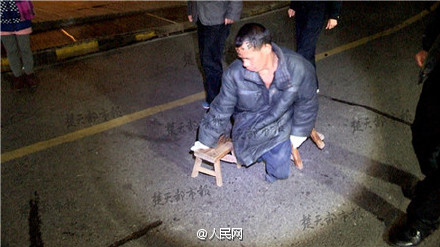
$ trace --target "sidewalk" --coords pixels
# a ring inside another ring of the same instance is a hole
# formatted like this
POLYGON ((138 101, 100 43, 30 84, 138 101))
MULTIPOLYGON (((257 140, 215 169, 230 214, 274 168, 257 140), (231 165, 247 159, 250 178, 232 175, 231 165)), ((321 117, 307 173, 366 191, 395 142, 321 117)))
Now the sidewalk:
MULTIPOLYGON (((185 1, 91 1, 73 2, 69 1, 49 2, 34 1, 36 16, 33 21, 33 33, 31 37, 31 45, 34 55, 36 67, 55 63, 76 57, 112 49, 152 39, 195 30, 195 25, 187 21, 187 9, 185 1)), ((253 16, 288 6, 288 1, 261 1, 257 2, 243 1, 243 7, 242 18, 253 16)), ((9 70, 7 59, 2 48, 2 55, 1 66, 2 72, 9 70)))

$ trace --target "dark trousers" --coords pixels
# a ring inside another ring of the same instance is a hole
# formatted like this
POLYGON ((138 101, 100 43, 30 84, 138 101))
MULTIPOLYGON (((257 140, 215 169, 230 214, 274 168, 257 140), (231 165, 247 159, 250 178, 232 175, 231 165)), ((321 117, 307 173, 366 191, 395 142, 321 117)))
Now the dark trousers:
POLYGON ((323 27, 325 20, 325 3, 308 3, 300 6, 296 11, 296 18, 295 16, 296 24, 297 52, 307 59, 309 61, 316 67, 315 60, 315 56, 316 44, 320 33, 323 27))
POLYGON ((422 181, 418 182, 415 193, 415 197, 411 201, 407 209, 408 222, 419 229, 428 230, 437 229, 440 215, 440 172, 439 168, 440 162, 440 65, 437 65, 433 72, 424 83, 416 111, 415 119, 411 127, 413 139, 412 144, 420 166, 421 170, 425 177, 422 181))
POLYGON ((224 24, 209 26, 205 26, 198 21, 197 24, 198 41, 200 58, 205 78, 204 79, 204 86, 206 93, 206 101, 210 104, 218 94, 220 90, 223 71, 222 62, 222 56, 226 40, 230 31, 230 25, 224 25, 224 24))
MULTIPOLYGON (((296 10, 296 18, 295 16, 296 24, 297 52, 305 58, 316 68, 315 58, 316 46, 319 35, 322 30, 325 20, 325 15, 326 9, 325 2, 307 2, 300 5, 298 10, 296 10)), ((317 87, 319 90, 319 83, 316 79, 317 87)))

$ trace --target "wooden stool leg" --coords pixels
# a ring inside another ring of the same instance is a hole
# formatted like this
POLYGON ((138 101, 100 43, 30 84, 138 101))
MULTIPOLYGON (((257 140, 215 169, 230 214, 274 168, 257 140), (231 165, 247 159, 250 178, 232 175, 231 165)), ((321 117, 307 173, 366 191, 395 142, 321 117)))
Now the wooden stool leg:
POLYGON ((201 168, 202 161, 199 157, 195 157, 195 161, 193 169, 191 176, 192 178, 193 176, 193 178, 198 176, 200 168, 201 168))
MULTIPOLYGON (((291 159, 293 160, 296 167, 301 170, 303 169, 303 165, 299 152, 297 148, 293 148, 293 145, 292 147, 292 152, 291 159)), ((325 144, 321 139, 318 133, 317 133, 316 129, 313 128, 311 133, 310 136, 312 140, 317 146, 319 149, 323 149, 325 146, 325 144)))
POLYGON ((216 180, 216 182, 217 186, 221 187, 222 185, 222 176, 221 171, 220 160, 216 160, 218 161, 214 162, 214 169, 216 180))
POLYGON ((316 129, 313 128, 312 132, 311 132, 310 136, 313 141, 317 146, 319 149, 323 149, 325 146, 325 144, 321 139, 316 130, 316 129))
POLYGON ((296 167, 301 170, 303 169, 303 165, 299 152, 297 148, 293 148, 293 145, 292 147, 292 158, 296 167))
POLYGON ((240 169, 242 166, 238 161, 236 158, 234 150, 231 150, 231 153, 234 158, 235 158, 235 162, 236 164, 238 169, 240 169))

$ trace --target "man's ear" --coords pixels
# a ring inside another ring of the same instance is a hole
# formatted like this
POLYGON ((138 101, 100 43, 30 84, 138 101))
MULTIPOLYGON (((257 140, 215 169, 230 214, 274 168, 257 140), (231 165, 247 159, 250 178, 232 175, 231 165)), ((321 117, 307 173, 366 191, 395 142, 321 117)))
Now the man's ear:
POLYGON ((263 52, 267 54, 271 53, 272 52, 272 48, 271 44, 264 44, 261 49, 262 49, 263 52))

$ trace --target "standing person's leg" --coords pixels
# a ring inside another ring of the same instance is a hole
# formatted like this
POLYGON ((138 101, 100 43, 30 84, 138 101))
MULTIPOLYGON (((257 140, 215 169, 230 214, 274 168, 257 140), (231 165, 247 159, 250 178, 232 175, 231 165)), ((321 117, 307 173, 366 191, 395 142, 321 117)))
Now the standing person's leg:
POLYGON ((16 36, 22 59, 25 75, 25 82, 31 87, 36 87, 39 83, 38 78, 35 76, 34 71, 34 61, 32 52, 30 44, 30 35, 28 34, 26 35, 18 35, 16 36))
POLYGON ((412 141, 414 150, 416 154, 422 173, 426 176, 424 180, 418 183, 416 188, 415 195, 407 209, 408 219, 408 223, 418 228, 433 228, 438 222, 440 215, 440 126, 440 99, 438 95, 440 92, 440 85, 438 82, 440 79, 440 65, 437 66, 424 84, 417 107, 415 118, 412 128, 413 139, 412 141))
POLYGON ((261 156, 262 160, 266 163, 266 181, 271 183, 279 179, 288 179, 290 172, 290 166, 291 144, 289 139, 279 144, 261 156))
POLYGON ((440 62, 432 71, 428 78, 424 83, 416 109, 415 118, 411 127, 412 133, 412 142, 415 153, 418 159, 421 170, 425 175, 427 175, 439 169, 439 165, 438 160, 435 159, 435 155, 439 150, 437 149, 440 144, 440 96, 439 98, 440 90, 440 83, 438 83, 440 79, 440 62))
POLYGON ((10 69, 12 70, 14 76, 13 87, 15 89, 19 89, 23 88, 24 84, 24 78, 22 69, 23 65, 20 57, 20 53, 16 37, 15 35, 2 35, 1 40, 4 46, 6 51, 10 69))
POLYGON ((219 94, 221 86, 223 71, 223 65, 222 61, 225 44, 230 32, 230 25, 226 25, 222 24, 217 26, 216 27, 217 31, 216 32, 217 36, 215 39, 218 41, 212 46, 213 70, 213 75, 211 87, 212 87, 212 92, 213 98, 207 103, 211 103, 214 98, 219 94))
POLYGON ((296 22, 295 29, 296 27, 296 50, 298 53, 299 47, 303 47, 304 45, 304 40, 303 33, 306 23, 307 23, 305 18, 303 17, 305 16, 297 15, 295 20, 296 22))
POLYGON ((30 45, 30 35, 28 34, 26 35, 16 35, 17 42, 19 47, 23 63, 24 71, 27 75, 34 73, 34 63, 33 56, 30 45))
POLYGON ((315 53, 317 41, 320 33, 323 27, 324 21, 324 11, 316 11, 310 10, 303 13, 298 13, 297 19, 297 52, 309 61, 316 67, 315 58, 315 53))
POLYGON ((18 43, 15 35, 2 35, 1 38, 2 43, 3 43, 6 50, 7 56, 9 63, 9 65, 15 77, 20 77, 23 73, 22 69, 23 65, 20 58, 20 55, 18 43))
MULTIPOLYGON (((318 40, 320 32, 321 32, 325 21, 325 9, 314 9, 310 10, 306 8, 303 8, 303 12, 298 13, 296 18, 297 22, 296 28, 297 38, 297 52, 305 58, 316 68, 315 56, 317 40, 318 40)), ((319 91, 319 83, 316 79, 318 93, 319 91)))
POLYGON ((422 173, 426 176, 423 181, 418 182, 414 195, 407 209, 407 222, 396 234, 391 236, 391 241, 394 245, 401 246, 415 246, 434 230, 438 228, 440 213, 440 130, 440 99, 438 95, 440 92, 440 85, 437 80, 440 80, 440 74, 439 65, 424 83, 417 107, 414 121, 411 127, 413 138, 412 142, 422 173))
MULTIPOLYGON (((199 53, 199 56, 202 67, 203 69, 203 63, 204 45, 204 41, 205 35, 204 28, 205 26, 198 21, 197 22, 197 33, 199 53)), ((203 72, 204 74, 204 71, 203 72)))
POLYGON ((207 95, 206 101, 209 105, 219 92, 221 84, 221 80, 223 71, 222 62, 222 56, 226 38, 229 34, 230 25, 219 24, 221 25, 207 26, 204 27, 203 53, 201 57, 202 63, 203 68, 205 73, 205 88, 207 95))
MULTIPOLYGON (((427 175, 424 180, 420 181, 417 185, 415 195, 408 206, 407 211, 407 221, 408 226, 414 229, 421 231, 423 237, 427 236, 432 231, 438 228, 440 213, 440 169, 432 173, 427 175)), ((437 149, 437 158, 438 162, 440 162, 438 153, 440 152, 440 145, 437 149)))
MULTIPOLYGON (((202 67, 202 71, 203 83, 206 95, 206 99, 207 97, 207 88, 206 79, 205 64, 204 66, 205 60, 205 38, 206 34, 205 27, 200 21, 197 21, 197 28, 198 40, 199 54, 200 62, 202 67)), ((202 105, 204 109, 209 109, 209 105, 205 100, 202 105)))
MULTIPOLYGON (((392 234, 390 241, 397 246, 415 246, 419 243, 433 231, 439 227, 440 207, 440 171, 439 167, 440 163, 440 143, 438 143, 440 136, 431 136, 428 138, 437 140, 437 144, 434 144, 427 139, 423 142, 416 137, 413 141, 413 146, 417 156, 421 168, 426 177, 421 181, 417 183, 414 195, 410 203, 407 208, 407 221, 393 236, 392 234)), ((416 117, 417 121, 422 121, 423 119, 416 117)), ((426 123, 430 120, 424 119, 426 123)))

